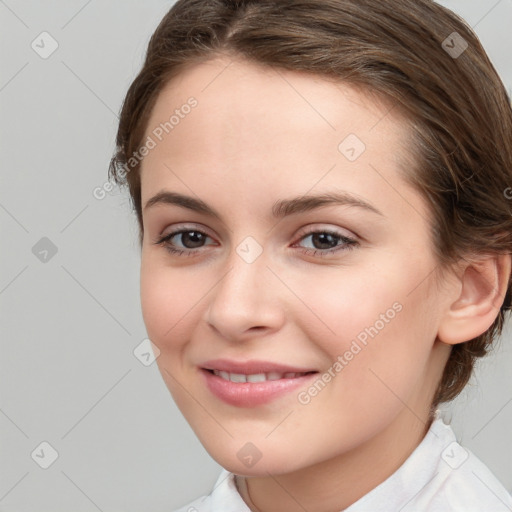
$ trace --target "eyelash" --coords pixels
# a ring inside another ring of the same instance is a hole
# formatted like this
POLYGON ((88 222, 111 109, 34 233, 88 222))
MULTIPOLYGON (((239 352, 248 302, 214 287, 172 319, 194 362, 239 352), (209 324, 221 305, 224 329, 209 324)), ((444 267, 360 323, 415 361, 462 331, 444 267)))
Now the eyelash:
MULTIPOLYGON (((331 230, 326 229, 322 230, 313 230, 303 235, 299 241, 300 241, 309 236, 316 234, 328 234, 338 239, 346 245, 339 244, 333 248, 324 250, 318 249, 302 249, 303 252, 309 255, 325 257, 338 252, 352 250, 360 244, 356 240, 345 236, 331 230)), ((192 256, 200 250, 188 249, 184 250, 175 248, 170 244, 170 240, 175 236, 180 234, 189 232, 198 233, 207 237, 212 238, 202 231, 197 229, 179 229, 168 234, 158 239, 153 243, 156 245, 161 245, 170 253, 177 256, 192 256)))

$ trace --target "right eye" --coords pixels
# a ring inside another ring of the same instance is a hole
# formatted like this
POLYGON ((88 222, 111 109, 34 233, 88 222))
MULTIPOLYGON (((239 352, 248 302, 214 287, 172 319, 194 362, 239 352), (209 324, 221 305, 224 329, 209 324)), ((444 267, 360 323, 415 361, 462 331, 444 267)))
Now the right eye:
POLYGON ((156 245, 162 245, 169 253, 180 256, 185 255, 190 256, 197 252, 195 249, 200 248, 207 238, 211 238, 205 233, 196 229, 180 229, 171 232, 153 242, 156 245), (176 242, 180 240, 183 248, 176 247, 176 242))

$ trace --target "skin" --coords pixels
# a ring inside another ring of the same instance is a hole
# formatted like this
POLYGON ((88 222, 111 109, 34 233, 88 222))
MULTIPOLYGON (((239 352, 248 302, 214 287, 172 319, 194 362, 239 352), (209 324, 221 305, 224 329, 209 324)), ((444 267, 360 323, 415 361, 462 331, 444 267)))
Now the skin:
POLYGON ((238 475, 246 475, 250 497, 260 512, 276 510, 321 512, 343 510, 390 476, 404 462, 428 431, 430 404, 452 346, 484 332, 494 320, 504 296, 506 277, 510 272, 510 259, 489 257, 475 270, 466 266, 440 280, 429 228, 431 217, 423 197, 405 182, 398 169, 407 149, 407 125, 379 103, 352 87, 303 73, 274 70, 224 56, 188 68, 166 86, 160 94, 147 125, 146 137, 192 96, 199 102, 143 160, 141 172, 142 205, 163 189, 201 199, 221 214, 221 220, 176 205, 158 204, 143 210, 144 232, 141 267, 141 304, 148 335, 161 352, 156 361, 171 395, 205 448, 219 464, 238 475), (402 308, 306 406, 297 400, 298 389, 268 404, 252 408, 236 407, 222 402, 205 387, 198 364, 219 357, 241 360, 262 359, 326 372, 365 328, 372 326, 396 302, 402 308), (274 220, 270 213, 276 200, 330 191, 347 192, 373 205, 382 215, 355 206, 332 205, 274 220), (155 240, 182 227, 207 233, 203 243, 193 244, 179 234, 172 239, 175 248, 190 251, 190 255, 173 255, 155 240), (327 229, 358 241, 348 249, 339 239, 336 253, 307 234, 327 229), (355 134, 367 147, 352 163, 337 148, 348 134, 355 134), (237 254, 237 247, 249 235, 257 241, 263 252, 250 264, 237 254), (236 454, 249 441, 263 454, 256 464, 248 468, 236 454))

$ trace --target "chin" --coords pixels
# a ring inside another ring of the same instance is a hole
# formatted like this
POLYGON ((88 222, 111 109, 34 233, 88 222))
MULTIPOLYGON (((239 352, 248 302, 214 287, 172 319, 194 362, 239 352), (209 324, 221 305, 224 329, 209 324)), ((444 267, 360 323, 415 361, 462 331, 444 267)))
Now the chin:
POLYGON ((211 457, 221 466, 232 473, 243 476, 252 477, 284 474, 302 469, 305 463, 299 460, 292 454, 285 453, 281 454, 272 450, 271 455, 265 456, 264 450, 259 451, 252 445, 248 443, 240 445, 241 447, 228 452, 224 449, 221 453, 219 450, 208 450, 211 457))

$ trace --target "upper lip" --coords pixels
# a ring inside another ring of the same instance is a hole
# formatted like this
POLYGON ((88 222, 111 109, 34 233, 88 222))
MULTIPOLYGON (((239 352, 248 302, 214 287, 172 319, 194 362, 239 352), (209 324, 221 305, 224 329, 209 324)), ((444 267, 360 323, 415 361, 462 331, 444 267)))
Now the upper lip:
POLYGON ((315 369, 296 367, 268 361, 259 360, 239 361, 224 359, 216 359, 207 361, 201 364, 201 367, 208 370, 213 370, 224 371, 230 373, 250 375, 251 374, 267 373, 271 372, 286 373, 304 373, 316 371, 315 369))

